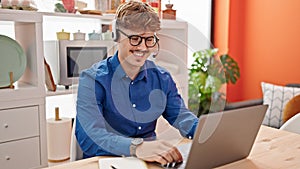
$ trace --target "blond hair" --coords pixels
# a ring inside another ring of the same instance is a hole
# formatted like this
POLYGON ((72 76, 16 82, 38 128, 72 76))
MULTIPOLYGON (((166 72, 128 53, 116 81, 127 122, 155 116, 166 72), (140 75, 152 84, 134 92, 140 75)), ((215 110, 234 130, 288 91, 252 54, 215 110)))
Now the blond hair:
POLYGON ((150 31, 155 32, 159 30, 160 30, 160 22, 159 18, 157 14, 151 6, 145 3, 138 1, 131 1, 124 3, 119 6, 116 12, 116 20, 118 28, 123 27, 121 28, 129 29, 135 31, 150 31))

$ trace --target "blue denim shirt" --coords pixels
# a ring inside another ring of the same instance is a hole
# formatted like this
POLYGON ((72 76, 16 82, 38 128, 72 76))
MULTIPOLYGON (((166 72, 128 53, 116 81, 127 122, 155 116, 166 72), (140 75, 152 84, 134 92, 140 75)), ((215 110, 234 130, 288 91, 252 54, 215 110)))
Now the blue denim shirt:
POLYGON ((78 142, 84 153, 84 157, 89 157, 101 155, 120 155, 130 156, 129 148, 132 138, 140 137, 145 139, 152 140, 156 138, 155 128, 158 117, 162 116, 172 125, 179 130, 182 136, 192 138, 198 122, 197 117, 191 112, 186 107, 169 72, 162 68, 155 65, 154 62, 147 60, 141 69, 137 77, 133 81, 127 76, 121 66, 116 53, 115 55, 99 62, 93 65, 92 67, 81 72, 78 89, 77 102, 76 129, 75 131, 78 142))

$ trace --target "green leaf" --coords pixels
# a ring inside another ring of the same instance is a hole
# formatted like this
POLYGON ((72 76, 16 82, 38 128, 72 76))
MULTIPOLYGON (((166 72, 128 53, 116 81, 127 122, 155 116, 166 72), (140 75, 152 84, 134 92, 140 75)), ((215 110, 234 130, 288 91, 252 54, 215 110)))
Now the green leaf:
POLYGON ((238 78, 239 80, 240 76, 240 70, 237 62, 232 58, 228 55, 227 54, 225 55, 221 55, 220 58, 223 65, 227 83, 230 83, 235 84, 238 78))
POLYGON ((197 51, 193 53, 194 61, 191 66, 189 70, 189 107, 198 117, 202 114, 205 114, 210 112, 214 112, 224 107, 226 101, 225 94, 219 92, 222 84, 229 83, 235 84, 240 77, 240 70, 237 62, 227 54, 220 56, 220 60, 216 58, 218 49, 214 48, 215 49, 208 49, 197 51))

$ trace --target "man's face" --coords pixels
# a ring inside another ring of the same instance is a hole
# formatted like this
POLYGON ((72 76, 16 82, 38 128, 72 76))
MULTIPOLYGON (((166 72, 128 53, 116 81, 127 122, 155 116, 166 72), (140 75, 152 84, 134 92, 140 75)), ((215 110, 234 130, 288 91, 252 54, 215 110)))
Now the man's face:
POLYGON ((143 66, 146 60, 150 55, 157 47, 156 40, 154 36, 154 32, 137 32, 125 29, 119 31, 120 36, 119 43, 119 59, 122 64, 126 64, 130 66, 134 66, 139 67, 143 66), (152 45, 155 44, 155 46, 152 45))

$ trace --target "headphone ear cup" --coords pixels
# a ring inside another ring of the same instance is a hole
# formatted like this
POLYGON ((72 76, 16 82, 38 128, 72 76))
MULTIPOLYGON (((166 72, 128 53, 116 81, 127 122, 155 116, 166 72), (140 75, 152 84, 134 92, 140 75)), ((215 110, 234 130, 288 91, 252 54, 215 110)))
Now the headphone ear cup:
POLYGON ((120 34, 119 31, 116 31, 115 36, 116 37, 114 41, 117 42, 119 41, 120 34))
POLYGON ((116 23, 117 24, 115 19, 114 21, 113 19, 112 26, 112 40, 116 42, 118 41, 119 36, 119 32, 118 32, 116 27, 117 27, 116 23))
POLYGON ((157 51, 153 52, 151 53, 153 54, 151 54, 154 59, 156 58, 156 57, 159 53, 160 47, 158 42, 157 44, 157 51))

